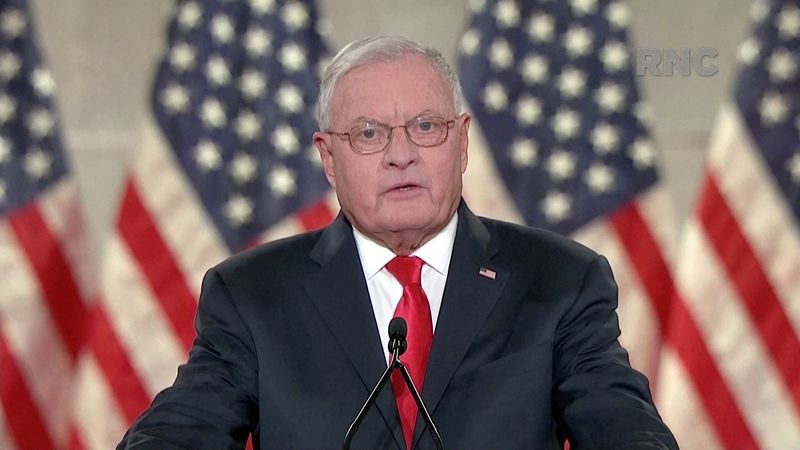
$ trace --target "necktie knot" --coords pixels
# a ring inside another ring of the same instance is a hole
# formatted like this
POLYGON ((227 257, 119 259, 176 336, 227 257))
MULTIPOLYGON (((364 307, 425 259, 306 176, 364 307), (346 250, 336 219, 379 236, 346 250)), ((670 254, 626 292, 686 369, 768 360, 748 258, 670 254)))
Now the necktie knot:
POLYGON ((414 284, 421 285, 421 270, 424 262, 418 257, 406 256, 395 256, 386 266, 387 270, 400 282, 403 287, 414 284))

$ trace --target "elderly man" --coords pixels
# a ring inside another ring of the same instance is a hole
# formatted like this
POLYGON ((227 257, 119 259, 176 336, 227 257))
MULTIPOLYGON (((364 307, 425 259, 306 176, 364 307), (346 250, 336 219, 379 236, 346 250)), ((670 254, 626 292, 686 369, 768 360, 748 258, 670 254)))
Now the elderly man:
MULTIPOLYGON (((158 395, 149 410, 135 423, 118 448, 241 448, 250 433, 257 448, 339 449, 349 425, 388 364, 387 324, 399 315, 408 322, 408 348, 403 359, 448 449, 561 449, 566 438, 573 448, 621 449, 678 447, 652 404, 646 378, 631 368, 617 338, 616 289, 606 260, 583 246, 547 232, 474 216, 461 198, 463 173, 467 167, 469 116, 462 111, 463 100, 456 77, 438 51, 404 39, 381 37, 351 43, 334 58, 323 77, 319 102, 319 131, 313 135, 328 180, 335 189, 342 209, 338 218, 325 229, 268 244, 233 257, 207 272, 196 318, 197 336, 187 364, 181 367, 174 385, 158 395)), ((433 442, 402 379, 393 377, 390 389, 383 390, 353 439, 353 448, 384 449, 433 448, 433 442)))

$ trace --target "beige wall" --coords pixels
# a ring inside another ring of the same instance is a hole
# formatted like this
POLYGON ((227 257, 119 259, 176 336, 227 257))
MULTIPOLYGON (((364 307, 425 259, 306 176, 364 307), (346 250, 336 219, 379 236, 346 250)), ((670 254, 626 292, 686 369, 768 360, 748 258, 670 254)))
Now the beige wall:
MULTIPOLYGON (((146 114, 150 82, 164 43, 164 29, 173 3, 167 0, 32 0, 44 53, 53 71, 57 84, 57 96, 66 143, 76 167, 83 191, 86 213, 96 255, 113 215, 125 163, 135 146, 142 117, 146 114)), ((652 130, 661 148, 666 180, 675 200, 678 214, 682 218, 690 207, 708 137, 717 109, 732 81, 736 49, 746 30, 750 0, 676 0, 669 2, 650 0, 628 0, 633 14, 632 30, 633 44, 638 47, 679 48, 715 47, 720 51, 715 63, 721 70, 713 77, 688 76, 657 77, 649 75, 639 78, 644 98, 652 110, 652 130)), ((323 14, 329 20, 331 45, 336 48, 352 39, 373 34, 401 34, 431 43, 439 48, 454 62, 456 44, 465 25, 467 0, 323 0, 320 4, 323 14)))

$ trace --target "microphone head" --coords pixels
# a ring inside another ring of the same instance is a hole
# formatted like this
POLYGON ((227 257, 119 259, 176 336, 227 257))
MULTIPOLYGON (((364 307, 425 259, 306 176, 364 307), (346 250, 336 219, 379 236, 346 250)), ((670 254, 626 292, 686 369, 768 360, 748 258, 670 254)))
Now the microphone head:
POLYGON ((394 339, 405 340, 407 335, 407 326, 406 322, 403 318, 398 316, 391 319, 388 329, 389 337, 390 339, 394 339))
POLYGON ((390 322, 388 329, 389 337, 389 341, 388 348, 390 353, 394 353, 394 349, 398 349, 398 355, 403 354, 407 348, 407 343, 406 339, 407 333, 407 325, 405 320, 401 317, 394 317, 390 322))

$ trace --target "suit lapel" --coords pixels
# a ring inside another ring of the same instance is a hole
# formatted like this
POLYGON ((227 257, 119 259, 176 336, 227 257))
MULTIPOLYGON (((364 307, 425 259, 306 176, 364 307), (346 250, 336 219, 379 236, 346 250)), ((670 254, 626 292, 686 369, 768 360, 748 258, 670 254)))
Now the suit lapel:
MULTIPOLYGON (((432 415, 446 388, 474 339, 496 302, 509 276, 506 271, 492 265, 490 258, 497 252, 491 245, 490 233, 478 218, 469 211, 463 201, 459 209, 459 222, 447 280, 430 354, 422 395, 428 409, 432 415), (479 274, 482 268, 486 268, 494 277, 479 274)), ((414 441, 415 444, 425 429, 421 417, 416 424, 414 441)))
MULTIPOLYGON (((321 265, 319 270, 308 275, 305 284, 305 289, 316 306, 323 320, 327 325, 364 384, 364 401, 387 366, 381 346, 369 295, 351 229, 342 214, 325 230, 310 256, 321 265)), ((388 383, 377 399, 376 405, 388 428, 392 430, 398 448, 403 448, 403 439, 394 397, 388 383)), ((368 430, 360 428, 359 435, 363 439, 368 430)), ((379 437, 367 438, 367 442, 380 442, 379 437)))

